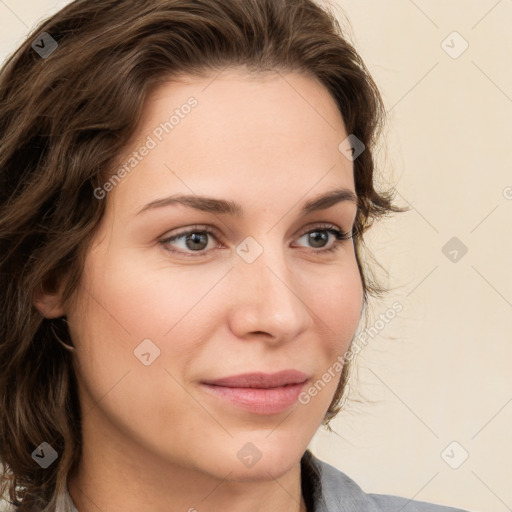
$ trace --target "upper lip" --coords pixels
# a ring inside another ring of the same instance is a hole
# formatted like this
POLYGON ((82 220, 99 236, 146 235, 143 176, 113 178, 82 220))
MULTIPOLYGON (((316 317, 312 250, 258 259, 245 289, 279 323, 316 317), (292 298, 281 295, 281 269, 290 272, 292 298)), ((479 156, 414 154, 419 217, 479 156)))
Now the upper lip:
POLYGON ((256 372, 243 374, 212 380, 206 380, 202 382, 206 384, 226 387, 247 388, 271 388, 280 387, 286 385, 304 383, 308 378, 307 374, 296 370, 284 370, 279 372, 273 373, 256 372))

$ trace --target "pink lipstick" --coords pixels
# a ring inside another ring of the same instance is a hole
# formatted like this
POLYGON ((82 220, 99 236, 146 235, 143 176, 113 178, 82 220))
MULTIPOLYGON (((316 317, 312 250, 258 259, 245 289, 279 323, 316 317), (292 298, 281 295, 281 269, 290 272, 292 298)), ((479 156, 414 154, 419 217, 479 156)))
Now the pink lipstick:
POLYGON ((307 374, 294 370, 285 370, 272 374, 258 372, 243 374, 211 380, 206 380, 201 383, 206 391, 238 407, 257 414, 277 414, 286 410, 294 404, 308 379, 307 374))

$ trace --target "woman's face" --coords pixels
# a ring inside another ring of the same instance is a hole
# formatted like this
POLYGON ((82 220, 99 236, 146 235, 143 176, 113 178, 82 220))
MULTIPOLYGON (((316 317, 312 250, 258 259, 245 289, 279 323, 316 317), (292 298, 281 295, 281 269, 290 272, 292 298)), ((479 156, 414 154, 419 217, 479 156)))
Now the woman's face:
POLYGON ((282 474, 297 463, 321 423, 342 374, 334 364, 347 350, 361 317, 362 287, 352 239, 337 240, 332 229, 350 233, 356 217, 356 205, 352 200, 324 201, 304 212, 307 203, 344 188, 354 194, 353 162, 338 150, 347 135, 335 102, 323 86, 302 74, 254 76, 233 69, 218 76, 168 83, 154 91, 147 103, 137 136, 120 161, 130 165, 96 195, 107 202, 104 217, 87 256, 76 308, 64 308, 74 345, 85 441, 112 460, 136 460, 139 467, 150 460, 223 478, 231 472, 231 479, 261 479, 282 474), (248 373, 274 374, 285 369, 301 373, 284 375, 284 381, 305 381, 305 385, 276 389, 280 382, 260 381, 261 388, 248 391, 244 386, 258 382, 242 379, 215 386, 204 383, 248 373), (331 368, 331 374, 311 394, 307 391, 331 368), (190 198, 178 203, 167 199, 184 195, 190 198))

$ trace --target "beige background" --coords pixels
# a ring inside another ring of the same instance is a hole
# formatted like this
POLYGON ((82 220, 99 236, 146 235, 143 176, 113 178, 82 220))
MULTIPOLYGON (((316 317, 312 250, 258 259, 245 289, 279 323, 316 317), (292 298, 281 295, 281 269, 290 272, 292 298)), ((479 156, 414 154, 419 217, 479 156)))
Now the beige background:
MULTIPOLYGON (((346 408, 333 423, 335 434, 320 430, 311 443, 313 453, 353 477, 366 492, 404 495, 412 499, 441 503, 479 512, 512 511, 512 446, 510 428, 512 421, 512 243, 511 239, 512 203, 511 125, 512 109, 512 0, 345 0, 338 2, 351 22, 343 21, 382 92, 389 114, 385 150, 379 155, 385 181, 396 184, 398 204, 411 206, 412 210, 380 223, 373 230, 370 247, 389 274, 392 290, 384 300, 371 303, 375 319, 396 301, 403 305, 402 311, 375 336, 360 355, 346 408), (441 250, 452 236, 468 247, 468 252, 453 263, 441 250), (458 465, 467 452, 468 458, 456 469, 449 467, 458 465), (459 57, 466 41, 469 46, 459 57), (355 400, 362 392, 363 402, 355 400)), ((0 60, 20 44, 33 25, 69 2, 50 0, 0 0, 0 60)))

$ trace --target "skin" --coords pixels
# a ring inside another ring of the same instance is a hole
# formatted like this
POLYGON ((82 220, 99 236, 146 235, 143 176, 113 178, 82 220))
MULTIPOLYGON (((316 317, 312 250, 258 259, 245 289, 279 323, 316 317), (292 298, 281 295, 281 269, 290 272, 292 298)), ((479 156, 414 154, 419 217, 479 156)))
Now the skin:
POLYGON ((255 371, 273 372, 293 368, 307 373, 313 383, 348 349, 360 319, 363 294, 352 238, 339 242, 337 252, 315 254, 315 250, 332 247, 336 240, 331 234, 322 247, 305 234, 326 223, 350 233, 356 216, 356 205, 348 200, 302 217, 299 207, 316 196, 343 186, 355 193, 352 162, 341 154, 337 147, 347 136, 343 120, 331 95, 319 82, 299 73, 250 75, 246 70, 231 68, 219 76, 188 77, 159 86, 149 98, 136 136, 127 147, 127 155, 138 148, 152 131, 192 95, 199 103, 106 197, 106 212, 89 250, 75 306, 61 303, 58 295, 41 295, 35 304, 48 318, 66 315, 72 337, 83 419, 83 452, 79 469, 68 481, 69 492, 80 512, 198 511, 227 512, 306 511, 300 484, 300 460, 325 415, 339 381, 340 372, 306 405, 297 403, 282 413, 263 415, 246 411, 205 392, 199 381, 255 371), (235 201, 243 205, 243 217, 203 212, 181 205, 171 205, 135 215, 146 203, 178 193, 203 195, 235 201), (184 238, 164 244, 160 241, 195 225, 213 227, 220 236, 210 235, 202 256, 186 257, 194 251, 184 238), (133 353, 144 339, 151 339, 161 354, 147 367, 133 353), (235 250, 250 235, 264 250, 256 260, 249 264, 235 250), (250 441, 263 456, 251 468, 243 464, 236 454, 250 441), (186 253, 172 255, 165 247, 186 253))

